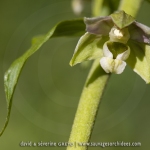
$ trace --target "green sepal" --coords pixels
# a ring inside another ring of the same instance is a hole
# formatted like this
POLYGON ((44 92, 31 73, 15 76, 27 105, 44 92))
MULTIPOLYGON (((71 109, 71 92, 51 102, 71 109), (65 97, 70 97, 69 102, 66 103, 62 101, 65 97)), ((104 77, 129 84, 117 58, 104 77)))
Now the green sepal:
POLYGON ((70 62, 70 65, 73 66, 84 61, 91 60, 95 59, 100 58, 104 55, 103 54, 102 48, 104 44, 108 39, 108 37, 94 35, 87 32, 79 39, 79 40, 76 47, 72 58, 70 62))
POLYGON ((63 21, 59 23, 55 26, 45 35, 36 37, 32 40, 32 44, 30 48, 19 58, 14 61, 6 72, 4 76, 4 82, 5 92, 7 104, 7 116, 6 121, 2 130, 0 133, 0 137, 2 135, 9 121, 11 108, 12 100, 14 91, 20 75, 22 69, 27 59, 33 54, 47 41, 51 38, 53 37, 68 36, 82 36, 85 31, 85 25, 83 21, 83 19, 78 19, 74 20, 71 20, 63 21))
POLYGON ((117 27, 121 29, 126 27, 133 23, 135 20, 132 16, 127 14, 123 11, 118 11, 110 15, 113 21, 117 27))
POLYGON ((131 49, 129 58, 127 59, 127 63, 133 70, 134 71, 148 84, 150 83, 150 46, 142 43, 139 43, 131 41, 127 44, 130 46, 130 50, 131 49))

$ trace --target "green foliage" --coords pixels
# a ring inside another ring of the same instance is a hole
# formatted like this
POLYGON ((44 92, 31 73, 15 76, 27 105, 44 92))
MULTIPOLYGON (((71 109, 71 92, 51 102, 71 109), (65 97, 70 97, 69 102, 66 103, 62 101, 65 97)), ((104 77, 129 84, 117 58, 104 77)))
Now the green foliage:
POLYGON ((20 74, 23 67, 23 66, 28 58, 33 54, 48 40, 53 37, 64 36, 80 36, 84 33, 85 27, 85 26, 82 19, 80 19, 76 20, 64 21, 59 23, 50 30, 46 35, 40 36, 37 37, 32 40, 32 44, 31 46, 21 57, 14 61, 10 67, 6 72, 4 77, 5 95, 6 93, 7 107, 8 109, 6 121, 4 127, 1 132, 0 135, 3 133, 8 123, 10 116, 11 106, 13 94, 20 74))

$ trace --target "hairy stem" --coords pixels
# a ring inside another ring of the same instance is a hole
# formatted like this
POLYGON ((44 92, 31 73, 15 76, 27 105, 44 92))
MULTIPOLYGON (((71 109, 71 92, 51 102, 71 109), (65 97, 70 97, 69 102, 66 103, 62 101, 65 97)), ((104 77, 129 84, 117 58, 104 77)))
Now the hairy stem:
POLYGON ((79 146, 78 147, 78 143, 83 142, 88 142, 90 137, 91 133, 94 123, 96 115, 100 101, 100 99, 102 96, 104 89, 109 78, 109 74, 106 74, 100 66, 99 61, 100 60, 96 60, 93 64, 85 84, 80 100, 76 114, 69 142, 74 143, 74 146, 72 147, 68 147, 67 150, 74 150, 72 149, 81 150, 85 150, 86 148, 87 147, 79 146))

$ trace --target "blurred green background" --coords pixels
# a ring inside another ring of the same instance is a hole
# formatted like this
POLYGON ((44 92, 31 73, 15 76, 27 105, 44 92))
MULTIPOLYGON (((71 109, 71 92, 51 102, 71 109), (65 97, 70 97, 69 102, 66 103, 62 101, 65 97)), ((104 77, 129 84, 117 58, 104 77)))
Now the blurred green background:
MULTIPOLYGON (((23 69, 14 96, 10 121, 6 130, 0 139, 0 149, 5 150, 16 149, 14 150, 29 149, 40 150, 49 149, 60 149, 65 150, 67 147, 20 147, 19 145, 21 141, 28 141, 37 142, 41 141, 50 142, 66 142, 68 141, 71 128, 81 92, 91 64, 87 67, 80 65, 73 67, 69 67, 69 62, 72 56, 74 49, 79 38, 61 38, 50 39, 46 44, 28 60, 23 69)), ((142 147, 126 147, 127 150, 134 149, 146 150, 149 149, 150 138, 150 85, 146 85, 144 81, 128 67, 127 67, 123 74, 119 75, 112 75, 101 103, 93 133, 91 139, 92 142, 112 142, 116 141, 135 142, 142 142, 142 147)), ((71 0, 12 0, 0 0, 0 129, 3 126, 6 115, 6 105, 3 82, 3 75, 13 61, 26 51, 30 46, 32 37, 45 33, 51 29, 56 23, 62 20, 76 18, 85 16, 90 17, 91 15, 91 5, 90 1, 87 1, 84 11, 80 16, 76 16, 73 12, 71 6, 71 0)), ((150 26, 150 3, 145 1, 141 7, 137 17, 138 21, 150 26)), ((124 149, 121 147, 108 147, 107 150, 124 149)), ((100 149, 99 147, 90 147, 89 150, 100 149)))

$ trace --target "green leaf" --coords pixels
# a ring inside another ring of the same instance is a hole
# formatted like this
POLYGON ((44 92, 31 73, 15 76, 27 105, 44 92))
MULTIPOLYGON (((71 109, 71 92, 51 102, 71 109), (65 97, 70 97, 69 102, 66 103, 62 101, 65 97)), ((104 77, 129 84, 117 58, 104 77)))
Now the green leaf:
POLYGON ((84 33, 85 27, 84 22, 83 24, 83 19, 80 19, 76 20, 64 21, 59 23, 50 30, 46 35, 42 36, 38 36, 38 37, 33 39, 32 41, 32 45, 21 57, 14 61, 10 67, 6 72, 4 77, 5 95, 6 93, 7 109, 8 109, 6 121, 4 127, 1 132, 0 135, 1 136, 5 129, 8 123, 10 116, 11 106, 13 94, 18 80, 19 76, 24 64, 29 57, 34 53, 49 39, 53 37, 62 36, 80 36, 84 33))
POLYGON ((108 39, 108 37, 104 37, 91 34, 87 32, 87 33, 84 34, 79 40, 72 58, 70 62, 70 65, 73 66, 84 61, 90 60, 102 57, 103 55, 102 48, 104 44, 108 39))
POLYGON ((139 43, 134 43, 132 40, 129 44, 129 45, 131 49, 129 58, 127 60, 128 65, 139 75, 144 79, 146 83, 150 83, 150 46, 145 44, 139 43))
POLYGON ((126 27, 133 23, 135 20, 132 16, 127 14, 123 11, 118 11, 110 15, 113 21, 116 25, 118 27, 121 29, 126 27))

